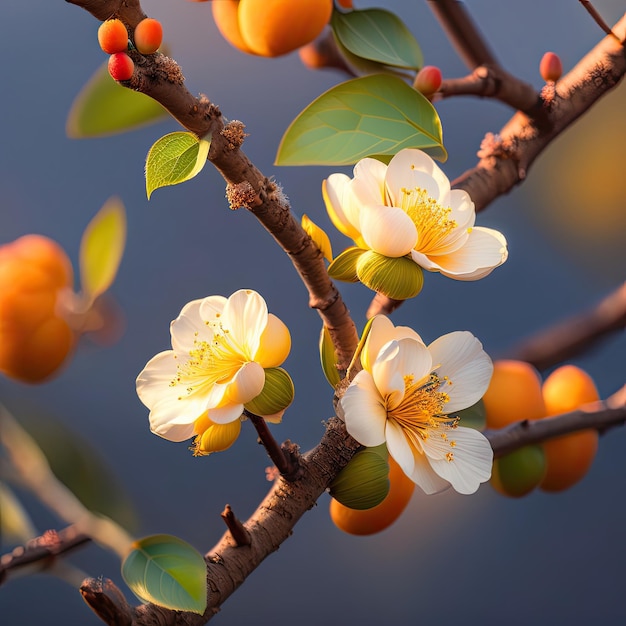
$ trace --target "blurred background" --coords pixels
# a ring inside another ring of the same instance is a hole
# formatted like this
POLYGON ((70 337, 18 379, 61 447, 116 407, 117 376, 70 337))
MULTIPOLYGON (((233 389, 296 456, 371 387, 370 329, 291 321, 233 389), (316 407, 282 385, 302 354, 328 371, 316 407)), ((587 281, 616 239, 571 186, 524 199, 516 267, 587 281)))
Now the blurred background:
MULTIPOLYGON (((135 377, 153 355, 169 346, 169 323, 189 300, 249 287, 259 291, 292 332, 293 348, 286 365, 296 384, 296 400, 274 432, 277 438, 297 441, 305 451, 316 444, 332 411, 331 393, 318 365, 319 318, 307 305, 307 295, 289 261, 249 213, 227 209, 222 178, 209 167, 185 185, 159 189, 146 201, 143 172, 146 153, 157 138, 180 128, 171 120, 127 134, 88 140, 69 140, 64 132, 68 110, 84 83, 106 59, 96 40, 98 22, 86 12, 60 0, 5 0, 2 5, 1 67, 0 244, 35 231, 61 242, 76 266, 80 236, 88 221, 112 194, 121 197, 128 212, 128 242, 120 273, 111 291, 124 311, 126 330, 120 342, 104 349, 85 341, 68 367, 54 381, 35 387, 0 379, 0 399, 19 417, 36 419, 58 433, 72 432, 72 443, 107 468, 88 478, 86 489, 105 494, 123 486, 134 512, 136 536, 164 532, 179 536, 205 552, 225 531, 219 514, 227 502, 245 520, 269 488, 264 470, 270 463, 248 423, 230 452, 194 459, 184 444, 173 444, 149 433, 146 409, 135 396, 135 377)), ((300 521, 290 539, 256 571, 225 605, 213 623, 285 626, 347 623, 446 626, 458 623, 525 625, 618 623, 626 617, 623 530, 626 525, 624 431, 617 428, 601 438, 598 457, 584 481, 557 496, 536 492, 520 500, 506 499, 485 485, 471 498, 450 492, 431 497, 416 495, 399 521, 384 533, 364 539, 343 534, 329 520, 327 495, 300 521)), ((569 315, 588 308, 621 284, 626 274, 625 230, 626 94, 623 84, 546 151, 533 167, 526 183, 479 215, 477 223, 502 230, 509 242, 510 260, 486 279, 467 285, 429 274, 422 294, 394 314, 394 322, 413 326, 427 341, 458 328, 474 332, 494 359, 525 337, 569 315)), ((241 119, 247 126, 246 152, 264 173, 282 183, 297 216, 306 213, 329 233, 337 253, 349 243, 331 227, 322 202, 320 181, 338 168, 278 168, 272 164, 282 132, 302 108, 344 77, 332 71, 314 72, 303 67, 296 53, 274 60, 247 56, 230 47, 215 30, 209 2, 144 0, 144 11, 163 22, 165 39, 182 68, 192 93, 206 93, 230 119, 241 119)), ((474 0, 466 4, 506 68, 540 88, 539 61, 548 49, 560 54, 566 72, 603 37, 602 32, 576 0, 501 2, 474 0)), ((40 574, 11 580, 0 588, 0 620, 3 625, 87 626, 100 624, 74 588, 52 576, 40 574)), ((451 179, 476 163, 476 152, 485 133, 498 131, 512 113, 503 104, 459 97, 439 104, 449 158, 443 169, 451 179)), ((383 5, 404 18, 422 46, 426 63, 440 66, 445 77, 465 75, 465 70, 425 3, 390 0, 383 5)), ((604 398, 626 382, 626 340, 622 332, 574 361, 593 376, 604 398)), ((67 559, 91 577, 106 576, 123 588, 117 558, 92 544, 67 559)), ((360 286, 341 285, 342 292, 361 329, 372 293, 360 286)), ((19 492, 39 531, 65 526, 25 492, 19 492)), ((594 4, 610 25, 625 11, 622 0, 597 0, 594 4)), ((356 0, 357 9, 378 5, 356 0)))

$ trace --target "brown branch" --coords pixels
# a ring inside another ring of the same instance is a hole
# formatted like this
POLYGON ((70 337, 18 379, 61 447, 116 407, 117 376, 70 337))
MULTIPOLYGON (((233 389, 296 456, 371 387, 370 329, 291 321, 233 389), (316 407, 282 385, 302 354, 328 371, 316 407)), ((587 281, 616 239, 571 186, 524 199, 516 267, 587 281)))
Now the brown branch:
MULTIPOLYGON (((494 200, 507 193, 526 178, 530 166, 544 149, 559 135, 603 96, 616 87, 626 72, 626 53, 624 48, 613 36, 605 38, 570 71, 557 82, 555 88, 542 92, 542 105, 545 109, 548 122, 540 127, 526 114, 519 112, 515 114, 497 135, 488 135, 479 155, 480 160, 476 166, 462 175, 453 182, 454 187, 467 190, 479 212, 484 209, 494 200)), ((613 28, 616 34, 623 38, 626 32, 626 14, 613 28)))
MULTIPOLYGON (((232 209, 245 208, 255 215, 260 222, 289 256, 309 293, 309 306, 317 310, 333 341, 337 352, 339 370, 346 370, 358 341, 356 328, 338 290, 328 276, 322 254, 302 228, 291 211, 289 203, 281 188, 257 169, 240 148, 245 135, 241 122, 226 124, 219 108, 203 95, 195 97, 185 87, 183 74, 176 62, 160 53, 144 56, 135 51, 128 51, 135 64, 135 71, 130 80, 123 83, 127 87, 146 94, 161 104, 184 127, 200 137, 210 136, 211 144, 208 159, 222 175, 227 183, 227 195, 232 209)), ((133 30, 144 15, 139 0, 66 0, 85 9, 101 20, 116 14, 133 30)))
POLYGON ((606 34, 614 37, 619 40, 619 39, 604 20, 589 0, 579 0, 583 6, 592 17, 596 23, 606 34))
POLYGON ((59 557, 91 541, 90 537, 79 531, 76 526, 69 526, 59 531, 49 530, 42 535, 31 540, 23 546, 16 547, 13 551, 0 557, 0 585, 8 580, 11 573, 28 568, 43 571, 50 568, 59 557))
POLYGON ((251 540, 250 535, 241 522, 235 515, 228 503, 221 515, 221 516, 229 530, 234 542, 239 546, 247 546, 251 544, 251 540))
POLYGON ((532 364, 539 370, 543 370, 569 359, 591 348, 611 334, 626 329, 626 283, 623 283, 620 287, 606 297, 592 309, 564 320, 555 325, 536 334, 508 352, 504 357, 526 361, 532 364))

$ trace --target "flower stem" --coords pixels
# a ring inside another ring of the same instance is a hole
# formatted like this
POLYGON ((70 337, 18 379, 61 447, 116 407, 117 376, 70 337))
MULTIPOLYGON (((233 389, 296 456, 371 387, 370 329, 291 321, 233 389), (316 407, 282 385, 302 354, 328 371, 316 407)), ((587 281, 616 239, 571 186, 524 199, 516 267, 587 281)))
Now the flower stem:
POLYGON ((289 480, 295 480, 299 472, 299 465, 296 454, 291 446, 286 449, 279 445, 269 430, 267 424, 263 418, 244 409, 243 413, 253 424, 259 436, 259 440, 266 449, 269 456, 276 466, 282 476, 289 480))

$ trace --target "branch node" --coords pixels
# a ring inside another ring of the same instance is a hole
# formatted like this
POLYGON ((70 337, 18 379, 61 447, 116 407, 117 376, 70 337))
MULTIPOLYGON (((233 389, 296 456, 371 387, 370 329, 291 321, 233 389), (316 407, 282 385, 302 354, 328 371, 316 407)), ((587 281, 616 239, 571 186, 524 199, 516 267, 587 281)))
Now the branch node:
POLYGON ((240 208, 245 208, 249 210, 261 203, 259 195, 254 189, 250 182, 246 181, 238 183, 228 183, 226 189, 226 197, 229 203, 231 210, 236 210, 240 208))
POLYGON ((233 151, 239 149, 248 135, 244 130, 245 128, 245 124, 238 120, 232 120, 225 125, 220 134, 228 141, 228 149, 233 151))
POLYGON ((245 528, 241 521, 236 517, 229 504, 226 504, 224 510, 221 514, 221 516, 229 530, 237 547, 247 546, 251 545, 251 538, 249 533, 245 528))

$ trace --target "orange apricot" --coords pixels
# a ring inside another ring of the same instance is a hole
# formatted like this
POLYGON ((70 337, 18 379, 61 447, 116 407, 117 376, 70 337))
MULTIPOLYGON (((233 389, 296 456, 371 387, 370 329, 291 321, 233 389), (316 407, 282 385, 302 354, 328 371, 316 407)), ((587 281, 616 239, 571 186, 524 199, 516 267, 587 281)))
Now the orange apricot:
POLYGON ((74 346, 75 336, 67 322, 56 311, 59 292, 72 286, 73 274, 71 264, 65 252, 56 242, 40 235, 27 235, 0 247, 0 371, 11 378, 32 383, 42 382, 58 369, 74 346))
POLYGON ((362 510, 352 509, 342 504, 335 499, 331 499, 330 506, 330 516, 335 525, 344 532, 355 535, 371 535, 382 531, 395 522, 408 504, 414 491, 415 485, 405 474, 393 458, 389 456, 389 493, 381 503, 372 508, 362 510))
POLYGON ((541 379, 537 370, 527 362, 512 360, 500 360, 494 362, 493 374, 488 388, 483 398, 486 417, 486 427, 491 428, 502 428, 514 422, 525 420, 535 420, 545 416, 545 406, 542 392, 541 379))
POLYGON ((125 24, 120 20, 116 18, 102 22, 98 30, 98 40, 102 50, 108 54, 111 54, 127 50, 128 44, 128 34, 125 24))
POLYGON ((262 56, 273 57, 286 54, 301 47, 314 40, 328 23, 332 14, 333 4, 332 0, 264 0, 221 0, 212 4, 213 15, 218 29, 227 41, 237 48, 245 52, 262 56))
MULTIPOLYGON (((547 472, 540 485, 541 490, 555 492, 564 490, 579 482, 588 472, 597 452, 598 444, 598 431, 589 429, 548 440, 543 444, 546 456, 547 472)), ((547 416, 555 415, 572 411, 584 404, 599 400, 599 395, 593 379, 583 370, 573 365, 564 365, 553 371, 543 383, 543 394, 547 416)))
POLYGON ((163 31, 161 23, 157 20, 153 18, 145 18, 137 24, 134 33, 134 42, 137 49, 140 53, 145 55, 155 53, 162 44, 163 31))

